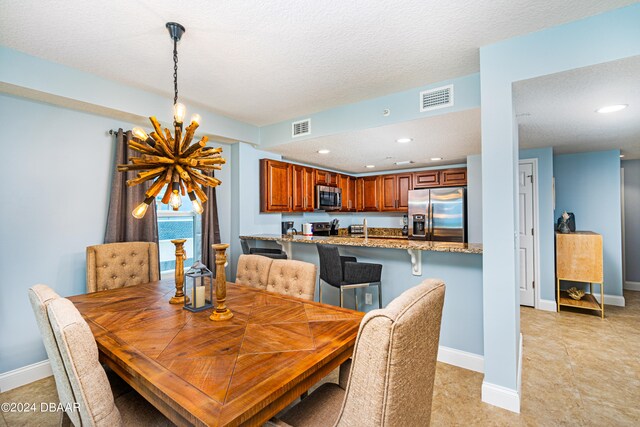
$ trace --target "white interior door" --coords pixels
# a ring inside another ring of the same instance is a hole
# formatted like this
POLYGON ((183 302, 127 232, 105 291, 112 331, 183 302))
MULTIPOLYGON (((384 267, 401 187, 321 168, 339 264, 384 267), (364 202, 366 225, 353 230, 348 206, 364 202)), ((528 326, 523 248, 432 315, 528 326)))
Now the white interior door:
POLYGON ((519 250, 520 266, 520 305, 534 306, 535 297, 534 294, 534 230, 533 221, 534 217, 533 190, 533 163, 519 163, 519 236, 520 246, 519 250))

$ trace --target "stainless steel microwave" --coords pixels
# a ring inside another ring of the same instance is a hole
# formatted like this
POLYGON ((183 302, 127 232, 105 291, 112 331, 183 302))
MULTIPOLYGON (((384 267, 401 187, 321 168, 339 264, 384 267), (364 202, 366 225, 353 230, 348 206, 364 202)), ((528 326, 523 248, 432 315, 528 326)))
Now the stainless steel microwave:
POLYGON ((315 210, 338 210, 342 208, 342 204, 341 189, 327 186, 317 185, 316 188, 316 203, 315 210))

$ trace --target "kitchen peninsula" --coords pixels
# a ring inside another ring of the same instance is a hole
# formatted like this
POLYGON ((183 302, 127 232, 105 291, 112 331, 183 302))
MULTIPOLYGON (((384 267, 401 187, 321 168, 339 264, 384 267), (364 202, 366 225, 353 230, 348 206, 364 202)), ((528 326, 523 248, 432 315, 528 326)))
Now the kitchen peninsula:
MULTIPOLYGON (((446 362, 448 357, 455 358, 464 352, 465 368, 481 371, 484 349, 482 327, 482 245, 448 242, 436 242, 386 236, 351 236, 347 235, 331 236, 314 236, 267 234, 240 235, 240 239, 251 241, 253 245, 267 247, 281 246, 290 258, 320 265, 315 244, 331 244, 339 246, 341 255, 357 257, 358 261, 382 264, 382 295, 384 306, 407 289, 416 285, 426 278, 441 278, 446 284, 445 303, 442 322, 439 359, 446 362)), ((324 302, 338 305, 338 291, 333 293, 329 290, 323 298, 324 302)), ((377 308, 377 304, 367 305, 364 295, 358 295, 359 306, 365 311, 377 308)), ((345 300, 346 308, 353 304, 352 296, 347 294, 345 300)), ((372 301, 377 301, 376 289, 372 289, 372 301)))

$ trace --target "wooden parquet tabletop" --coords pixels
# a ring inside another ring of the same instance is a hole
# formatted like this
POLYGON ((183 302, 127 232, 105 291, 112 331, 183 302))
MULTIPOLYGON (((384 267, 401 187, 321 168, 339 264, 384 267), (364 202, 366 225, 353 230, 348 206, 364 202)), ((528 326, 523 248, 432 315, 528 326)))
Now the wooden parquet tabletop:
POLYGON ((88 322, 95 336, 101 359, 177 425, 260 425, 278 412, 318 381, 350 357, 363 313, 276 294, 230 283, 227 287, 227 305, 234 314, 232 319, 219 322, 209 320, 212 309, 197 313, 190 312, 167 302, 174 292, 174 281, 169 280, 76 296, 70 298, 88 322))

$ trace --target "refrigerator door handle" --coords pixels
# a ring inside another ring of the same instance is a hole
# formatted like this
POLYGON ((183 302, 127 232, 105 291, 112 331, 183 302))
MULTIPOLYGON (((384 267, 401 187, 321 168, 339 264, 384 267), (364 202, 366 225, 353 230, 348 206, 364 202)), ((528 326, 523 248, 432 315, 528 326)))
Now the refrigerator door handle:
POLYGON ((429 208, 429 240, 433 240, 434 235, 433 237, 434 220, 433 215, 434 207, 432 203, 430 203, 429 208))

